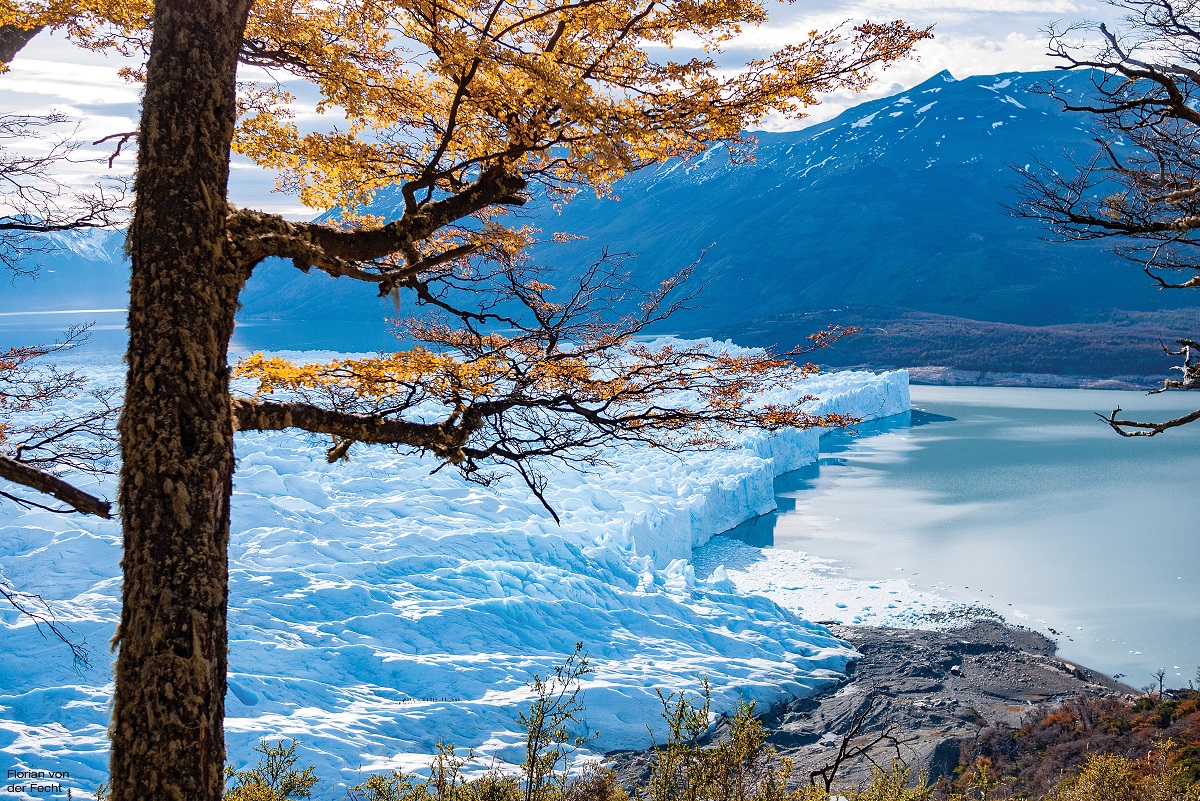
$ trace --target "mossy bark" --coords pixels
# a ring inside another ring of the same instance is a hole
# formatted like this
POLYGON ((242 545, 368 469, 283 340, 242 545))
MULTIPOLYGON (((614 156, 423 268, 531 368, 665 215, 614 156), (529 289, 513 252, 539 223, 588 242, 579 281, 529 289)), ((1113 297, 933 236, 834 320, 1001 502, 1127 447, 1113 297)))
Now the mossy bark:
POLYGON ((0 25, 0 64, 9 64, 21 49, 41 31, 42 27, 26 29, 11 25, 0 25))
POLYGON ((124 579, 112 729, 111 783, 113 801, 218 801, 222 795, 224 697, 226 689, 229 507, 234 461, 227 353, 238 295, 246 277, 231 260, 225 236, 230 147, 234 124, 237 57, 251 0, 158 0, 140 127, 135 214, 128 237, 133 269, 130 291, 127 392, 119 429, 123 459, 119 498, 124 537, 124 579))

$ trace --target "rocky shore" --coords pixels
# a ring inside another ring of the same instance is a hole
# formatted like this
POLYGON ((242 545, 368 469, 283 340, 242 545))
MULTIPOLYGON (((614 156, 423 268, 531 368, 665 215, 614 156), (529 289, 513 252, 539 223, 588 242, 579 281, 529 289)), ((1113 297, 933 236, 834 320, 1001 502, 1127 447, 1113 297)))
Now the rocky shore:
MULTIPOLYGON (((899 744, 880 743, 868 756, 885 766, 897 757, 911 767, 925 771, 930 781, 952 773, 958 762, 961 745, 993 722, 1016 726, 1031 710, 1079 695, 1133 695, 1137 691, 1102 674, 1057 658, 1055 642, 1038 633, 1010 627, 994 620, 977 620, 966 626, 945 631, 830 625, 831 632, 852 643, 862 655, 838 686, 818 696, 795 699, 778 705, 761 716, 771 745, 795 764, 795 776, 802 780, 834 759, 843 737, 860 717, 864 736, 890 729, 899 744)), ((846 761, 837 772, 838 785, 854 785, 868 778, 872 764, 867 756, 846 761)), ((618 771, 631 776, 643 773, 648 765, 648 752, 624 752, 609 755, 618 771)), ((711 736, 721 738, 728 725, 721 721, 711 736)))
MULTIPOLYGON (((962 741, 973 739, 981 729, 992 723, 1019 725, 1023 716, 1037 706, 1050 705, 1079 694, 1132 694, 1137 692, 1105 675, 1057 658, 1055 642, 1038 633, 1009 627, 997 621, 986 620, 945 632, 853 626, 831 626, 833 632, 852 643, 862 655, 840 686, 818 697, 793 700, 770 711, 764 718, 772 746, 793 760, 802 777, 828 763, 857 715, 870 706, 863 732, 893 728, 900 744, 898 757, 908 765, 925 770, 932 781, 955 770, 962 741)), ((853 784, 868 775, 871 763, 862 757, 839 769, 838 780, 853 784)), ((872 756, 886 764, 897 755, 895 749, 881 744, 872 756)))

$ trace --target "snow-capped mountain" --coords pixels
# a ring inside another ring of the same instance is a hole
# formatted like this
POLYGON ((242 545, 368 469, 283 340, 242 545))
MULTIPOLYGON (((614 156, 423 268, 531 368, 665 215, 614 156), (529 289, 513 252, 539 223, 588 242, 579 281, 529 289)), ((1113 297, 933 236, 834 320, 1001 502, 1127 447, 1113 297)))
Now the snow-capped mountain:
POLYGON ((1200 295, 1157 291, 1137 268, 1107 252, 1107 242, 1051 243, 1040 223, 1012 216, 1021 170, 1086 158, 1097 148, 1087 115, 1066 112, 1045 90, 1053 83, 1058 94, 1087 95, 1093 86, 1087 73, 1052 71, 955 79, 945 71, 898 95, 856 106, 832 121, 791 133, 759 133, 753 164, 733 164, 724 148, 715 147, 691 163, 671 162, 625 179, 615 188, 619 201, 582 195, 561 211, 533 213, 542 228, 588 235, 586 242, 548 247, 538 254, 544 262, 579 269, 606 248, 636 254, 635 268, 642 282, 652 286, 703 254, 696 279, 707 283, 700 307, 673 320, 676 332, 725 335, 745 344, 790 346, 830 323, 863 326, 863 335, 819 356, 832 364, 946 365, 973 370, 1090 374, 1156 374, 1168 365, 1157 343, 1188 333, 1199 320, 1200 295))
POLYGON ((128 262, 123 250, 125 232, 95 229, 55 232, 42 236, 36 248, 23 262, 24 267, 37 270, 33 276, 2 277, 0 293, 0 312, 55 311, 68 309, 123 308, 126 304, 129 277, 128 262))
POLYGON ((792 133, 758 134, 755 163, 732 165, 723 148, 713 148, 692 164, 672 162, 634 176, 618 184, 619 202, 580 196, 555 219, 542 214, 543 225, 591 237, 567 259, 582 264, 605 246, 637 254, 637 270, 654 281, 690 263, 708 248, 698 273, 710 283, 705 308, 680 321, 686 330, 726 327, 780 313, 861 305, 897 307, 973 319, 1031 325, 1076 322, 1095 312, 1115 308, 1150 310, 1166 302, 1200 306, 1200 299, 1156 293, 1138 270, 1104 252, 1104 244, 1049 244, 1039 223, 1013 217, 1002 205, 1014 203, 1018 170, 1039 161, 1059 163, 1065 150, 1084 156, 1096 149, 1086 116, 1061 111, 1060 105, 1037 88, 1053 82, 1064 93, 1087 93, 1091 80, 1085 73, 1016 73, 956 80, 944 71, 911 90, 853 108, 830 122, 792 133))
MULTIPOLYGON (((541 246, 536 260, 569 275, 592 261, 603 249, 634 254, 637 281, 651 287, 702 255, 696 279, 707 284, 699 306, 670 321, 663 329, 682 334, 719 334, 747 344, 791 344, 829 323, 865 326, 866 336, 825 355, 836 363, 939 364, 975 369, 1092 373, 1154 373, 1163 367, 1156 340, 1183 333, 1200 318, 1200 295, 1157 292, 1137 269, 1106 252, 1104 243, 1053 243, 1038 223, 1011 216, 1020 170, 1037 162, 1060 164, 1070 152, 1084 158, 1095 148, 1087 116, 1065 112, 1043 89, 1053 82, 1061 93, 1086 94, 1092 83, 1085 73, 1014 73, 957 80, 944 71, 908 91, 854 107, 834 120, 792 133, 759 133, 754 162, 735 164, 720 146, 689 162, 671 161, 618 182, 613 199, 583 193, 559 212, 537 200, 519 212, 522 223, 587 236, 585 241, 541 246), (1178 308, 1165 318, 1145 313, 1178 308)), ((270 263, 260 266, 243 296, 242 320, 378 322, 392 313, 390 305, 354 283, 301 275, 289 265, 270 263)), ((36 284, 20 283, 3 293, 2 310, 81 306, 62 292, 107 291, 115 304, 125 293, 115 262, 81 260, 78 249, 36 284), (81 278, 60 287, 64 272, 81 278)), ((383 192, 369 210, 386 217, 399 214, 394 194, 383 192)))

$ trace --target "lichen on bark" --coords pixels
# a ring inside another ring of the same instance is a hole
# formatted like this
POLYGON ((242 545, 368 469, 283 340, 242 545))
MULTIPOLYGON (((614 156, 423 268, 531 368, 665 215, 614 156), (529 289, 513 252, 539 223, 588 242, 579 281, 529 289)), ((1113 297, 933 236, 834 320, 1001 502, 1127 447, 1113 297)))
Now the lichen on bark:
POLYGON ((250 0, 161 0, 157 4, 139 137, 136 210, 128 237, 132 262, 125 404, 119 426, 123 458, 119 499, 124 539, 124 578, 112 730, 111 782, 114 801, 161 799, 217 801, 224 790, 224 698, 226 686, 229 505, 234 465, 227 351, 239 292, 247 275, 225 255, 226 195, 232 134, 236 116, 236 70, 250 0))

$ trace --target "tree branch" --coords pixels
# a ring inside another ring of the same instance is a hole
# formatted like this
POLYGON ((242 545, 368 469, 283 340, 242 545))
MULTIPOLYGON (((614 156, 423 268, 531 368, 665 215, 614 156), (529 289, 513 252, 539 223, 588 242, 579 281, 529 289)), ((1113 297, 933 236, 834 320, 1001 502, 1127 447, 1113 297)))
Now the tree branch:
POLYGON ((882 769, 871 756, 871 752, 880 745, 886 743, 896 750, 897 759, 899 758, 901 742, 896 734, 898 724, 887 724, 880 731, 863 734, 863 730, 871 719, 871 714, 874 709, 878 699, 877 695, 873 692, 853 716, 846 732, 842 735, 837 752, 831 761, 821 767, 811 771, 809 776, 810 784, 815 787, 820 777, 825 792, 830 793, 835 777, 843 764, 858 757, 866 757, 878 769, 882 769))
POLYGON ((106 519, 111 519, 111 504, 81 490, 52 474, 32 467, 14 459, 0 455, 0 477, 56 498, 78 512, 97 516, 106 519))
POLYGON ((332 462, 344 456, 349 443, 358 442, 373 444, 402 445, 429 451, 455 465, 464 461, 463 448, 472 430, 452 420, 437 424, 428 424, 332 410, 306 403, 294 402, 266 402, 244 398, 232 398, 236 431, 279 431, 296 428, 312 433, 325 434, 338 438, 328 454, 332 462))
POLYGON ((8 65, 20 50, 42 30, 42 26, 27 29, 12 25, 1 25, 0 30, 0 65, 8 65))
POLYGON ((490 166, 467 188, 447 198, 429 203, 414 213, 407 213, 400 219, 376 229, 356 231, 341 231, 315 223, 298 225, 327 256, 340 260, 364 262, 386 257, 402 251, 447 225, 496 204, 507 205, 522 205, 527 201, 519 194, 529 185, 527 180, 498 166, 490 166))
POLYGON ((89 651, 83 643, 73 641, 67 634, 50 605, 39 595, 18 590, 4 579, 0 577, 0 596, 4 597, 19 613, 31 619, 38 630, 44 637, 43 625, 56 638, 66 645, 71 650, 74 667, 80 672, 91 666, 89 651))
POLYGON ((1152 422, 1118 419, 1117 415, 1123 410, 1119 406, 1110 415, 1106 416, 1100 413, 1095 413, 1120 435, 1126 437, 1147 436, 1154 436, 1170 429, 1178 427, 1200 420, 1200 408, 1181 417, 1159 422, 1152 422))
POLYGON ((527 201, 520 194, 528 184, 526 179, 497 167, 489 167, 468 187, 455 195, 426 204, 395 221, 374 229, 346 231, 318 223, 292 223, 277 215, 231 208, 228 229, 232 243, 244 265, 250 269, 261 260, 273 256, 291 260, 295 266, 305 272, 314 267, 334 277, 344 276, 381 285, 381 294, 385 294, 401 282, 412 278, 422 271, 473 254, 479 246, 464 244, 428 258, 420 258, 417 245, 439 229, 496 204, 521 205, 527 201), (368 263, 403 253, 407 263, 402 268, 368 263), (376 270, 367 269, 364 265, 375 266, 376 270))

